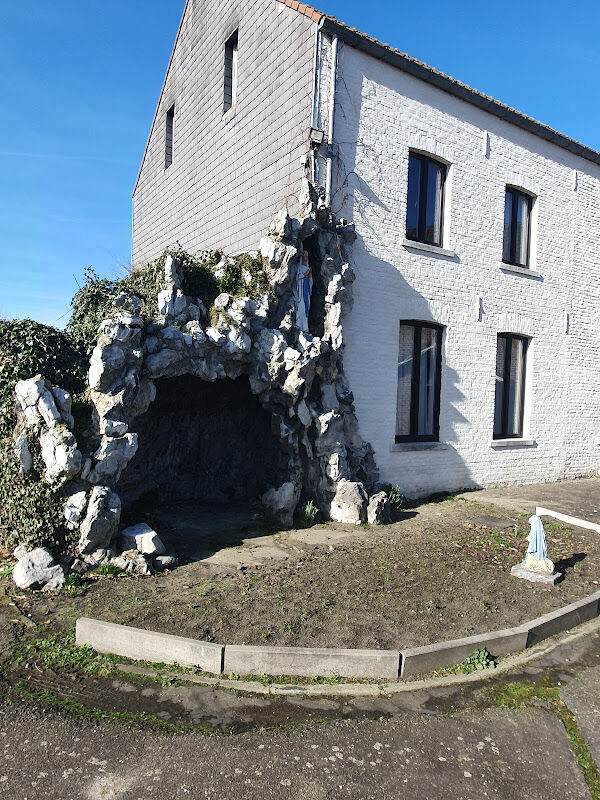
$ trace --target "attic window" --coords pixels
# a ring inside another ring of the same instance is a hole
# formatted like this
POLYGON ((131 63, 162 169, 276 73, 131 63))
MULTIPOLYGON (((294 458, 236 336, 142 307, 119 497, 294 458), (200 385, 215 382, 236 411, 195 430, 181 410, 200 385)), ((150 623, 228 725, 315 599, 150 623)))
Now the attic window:
POLYGON ((173 142, 174 122, 175 106, 173 105, 168 110, 166 114, 165 133, 165 170, 173 164, 173 142))
POLYGON ((236 30, 229 38, 225 44, 224 84, 224 113, 234 106, 236 102, 237 88, 238 58, 238 30, 236 30))

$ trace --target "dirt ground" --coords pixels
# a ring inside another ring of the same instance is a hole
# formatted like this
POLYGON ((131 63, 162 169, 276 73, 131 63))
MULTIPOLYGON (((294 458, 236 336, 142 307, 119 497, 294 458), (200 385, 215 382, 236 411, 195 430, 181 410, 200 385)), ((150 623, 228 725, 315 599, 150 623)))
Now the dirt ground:
POLYGON ((155 519, 156 528, 171 545, 178 541, 183 564, 172 573, 148 577, 91 577, 82 588, 50 596, 39 593, 20 594, 9 578, 0 578, 0 603, 14 603, 15 615, 51 630, 72 629, 77 616, 87 616, 216 642, 354 648, 403 648, 514 626, 600 589, 600 537, 594 532, 545 520, 550 556, 565 575, 564 580, 553 588, 512 578, 509 567, 521 560, 526 552, 529 514, 478 502, 475 492, 465 497, 426 501, 405 509, 398 523, 377 528, 329 525, 298 531, 275 532, 262 530, 252 518, 189 505, 165 509, 155 519), (200 526, 205 532, 200 543, 184 539, 200 526))

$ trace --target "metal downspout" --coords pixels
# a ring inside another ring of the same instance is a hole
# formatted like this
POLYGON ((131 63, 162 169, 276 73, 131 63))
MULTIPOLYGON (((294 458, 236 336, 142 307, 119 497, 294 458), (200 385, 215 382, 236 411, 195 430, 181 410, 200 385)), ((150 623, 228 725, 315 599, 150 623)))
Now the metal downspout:
POLYGON ((335 99, 337 76, 338 35, 335 35, 332 40, 331 63, 331 78, 329 103, 328 134, 329 144, 326 171, 326 205, 330 208, 332 196, 333 150, 334 117, 335 113, 335 99))

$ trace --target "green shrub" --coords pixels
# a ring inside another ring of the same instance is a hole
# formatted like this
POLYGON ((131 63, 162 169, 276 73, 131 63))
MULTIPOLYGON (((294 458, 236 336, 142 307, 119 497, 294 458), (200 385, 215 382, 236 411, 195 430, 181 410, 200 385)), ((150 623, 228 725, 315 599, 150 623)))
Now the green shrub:
POLYGON ((0 441, 0 546, 10 550, 19 544, 57 548, 63 552, 70 550, 73 535, 67 528, 63 514, 65 502, 57 488, 46 483, 40 476, 43 471, 41 457, 31 441, 30 448, 34 457, 34 468, 29 475, 20 475, 18 462, 13 452, 12 438, 7 437, 0 441))
POLYGON ((225 291, 234 296, 246 295, 255 298, 268 290, 269 284, 261 260, 245 253, 225 260, 224 274, 218 279, 215 274, 215 267, 224 258, 220 250, 209 251, 195 257, 178 247, 170 247, 158 259, 140 270, 131 271, 128 275, 118 280, 101 279, 91 267, 86 268, 84 285, 75 295, 72 301, 72 315, 67 327, 68 334, 88 356, 95 346, 101 322, 112 315, 114 299, 121 293, 137 296, 141 302, 141 316, 146 319, 156 318, 158 294, 164 286, 164 265, 169 254, 181 262, 182 274, 182 290, 185 295, 201 299, 207 310, 211 307, 217 295, 225 291), (245 276, 250 281, 246 285, 245 276))
POLYGON ((73 396, 84 389, 87 364, 84 353, 67 334, 59 330, 31 320, 8 321, 0 319, 0 438, 9 434, 15 425, 14 404, 14 387, 18 380, 30 378, 40 373, 54 384, 69 391, 73 396))

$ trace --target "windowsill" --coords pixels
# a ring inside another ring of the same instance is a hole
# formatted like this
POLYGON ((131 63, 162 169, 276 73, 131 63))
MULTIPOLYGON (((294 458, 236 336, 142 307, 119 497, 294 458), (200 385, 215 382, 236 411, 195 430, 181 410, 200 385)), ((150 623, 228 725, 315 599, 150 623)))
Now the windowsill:
POLYGON ((402 242, 403 247, 430 253, 449 258, 456 258, 456 253, 453 251, 445 249, 439 246, 417 241, 410 240, 405 238, 402 242))
POLYGON ((446 445, 440 442, 404 442, 400 443, 392 443, 390 447, 390 452, 407 452, 430 451, 443 451, 448 449, 446 445))
POLYGON ((230 121, 236 114, 237 108, 237 104, 235 104, 224 113, 223 112, 222 118, 222 122, 226 123, 230 121))
POLYGON ((542 279, 541 273, 537 272, 526 267, 523 267, 502 262, 500 265, 500 270, 510 273, 515 274, 523 275, 533 279, 542 279))
POLYGON ((536 440, 520 438, 508 438, 506 439, 493 439, 489 445, 493 448, 509 448, 532 447, 536 447, 536 440))

